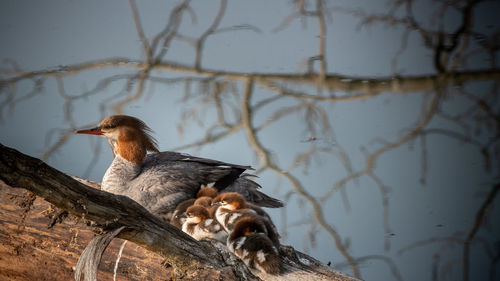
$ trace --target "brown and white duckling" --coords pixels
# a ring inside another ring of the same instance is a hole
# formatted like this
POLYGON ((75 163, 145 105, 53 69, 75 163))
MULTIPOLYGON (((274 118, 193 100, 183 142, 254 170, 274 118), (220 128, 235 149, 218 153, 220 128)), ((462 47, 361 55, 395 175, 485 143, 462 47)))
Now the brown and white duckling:
POLYGON ((195 203, 196 199, 192 198, 184 201, 178 204, 175 209, 170 220, 170 224, 182 230, 182 226, 186 219, 186 217, 184 214, 187 209, 195 203))
POLYGON ((227 239, 227 234, 225 231, 217 221, 209 217, 208 211, 205 207, 198 205, 193 205, 188 208, 185 213, 186 219, 182 226, 182 231, 188 234, 198 241, 204 238, 209 238, 218 240, 225 243, 227 239))
POLYGON ((237 221, 227 240, 227 247, 232 252, 246 264, 249 268, 254 269, 274 275, 280 274, 281 270, 281 260, 279 256, 278 251, 274 246, 272 242, 265 233, 265 227, 264 223, 254 216, 255 217, 243 217, 237 221))
POLYGON ((216 188, 206 185, 208 186, 201 187, 197 194, 197 198, 203 197, 207 196, 205 197, 215 198, 218 194, 218 192, 216 188))
POLYGON ((265 232, 273 243, 275 247, 279 249, 280 244, 279 239, 279 235, 277 230, 269 215, 262 209, 245 201, 244 197, 238 193, 234 192, 229 192, 225 193, 222 193, 212 200, 213 205, 219 206, 215 212, 215 218, 225 229, 229 234, 232 230, 236 222, 243 216, 256 216, 265 224, 265 232))

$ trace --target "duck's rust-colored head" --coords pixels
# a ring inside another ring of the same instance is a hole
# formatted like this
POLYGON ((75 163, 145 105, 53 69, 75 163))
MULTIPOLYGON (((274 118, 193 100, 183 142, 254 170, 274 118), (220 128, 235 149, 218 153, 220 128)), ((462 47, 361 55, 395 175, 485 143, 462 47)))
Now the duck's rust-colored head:
POLYGON ((138 165, 142 165, 142 161, 146 155, 147 151, 159 152, 156 141, 151 135, 152 130, 142 121, 135 117, 124 115, 111 115, 102 120, 97 127, 89 129, 76 131, 77 134, 86 134, 103 136, 107 138, 114 154, 118 154, 125 159, 138 165))

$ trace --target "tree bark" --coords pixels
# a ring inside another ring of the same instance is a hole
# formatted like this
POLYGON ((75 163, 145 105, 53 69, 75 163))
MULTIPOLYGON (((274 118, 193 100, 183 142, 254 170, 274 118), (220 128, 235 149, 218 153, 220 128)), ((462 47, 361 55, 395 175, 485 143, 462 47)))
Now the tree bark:
POLYGON ((111 229, 123 228, 117 237, 131 241, 150 251, 160 254, 170 264, 175 268, 178 279, 199 279, 202 275, 205 279, 250 280, 288 280, 292 279, 303 280, 358 280, 331 269, 309 256, 296 251, 291 247, 284 246, 280 249, 284 266, 284 273, 279 276, 273 276, 260 273, 252 274, 241 261, 227 251, 225 246, 215 241, 196 241, 178 229, 163 221, 153 215, 140 205, 128 197, 116 195, 90 187, 59 171, 49 166, 40 160, 23 154, 13 149, 0 144, 0 180, 12 187, 27 189, 58 207, 81 218, 88 223, 111 229))

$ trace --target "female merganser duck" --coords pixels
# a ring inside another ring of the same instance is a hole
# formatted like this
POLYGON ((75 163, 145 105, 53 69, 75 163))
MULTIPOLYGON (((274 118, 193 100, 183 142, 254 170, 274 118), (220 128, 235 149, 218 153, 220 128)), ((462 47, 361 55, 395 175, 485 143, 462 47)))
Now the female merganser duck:
POLYGON ((127 196, 136 201, 154 214, 168 221, 177 205, 181 202, 195 197, 201 186, 212 186, 220 192, 229 192, 234 191, 241 194, 249 201, 263 207, 282 207, 283 203, 276 199, 272 198, 257 190, 261 186, 250 179, 243 172, 251 167, 232 164, 214 160, 196 157, 190 155, 174 152, 159 152, 156 142, 150 134, 151 130, 145 123, 134 117, 123 115, 113 115, 103 119, 97 127, 90 129, 77 131, 78 134, 87 134, 103 136, 107 138, 114 155, 114 160, 104 175, 101 185, 101 189, 112 193, 127 196), (148 151, 153 153, 147 154, 148 151))

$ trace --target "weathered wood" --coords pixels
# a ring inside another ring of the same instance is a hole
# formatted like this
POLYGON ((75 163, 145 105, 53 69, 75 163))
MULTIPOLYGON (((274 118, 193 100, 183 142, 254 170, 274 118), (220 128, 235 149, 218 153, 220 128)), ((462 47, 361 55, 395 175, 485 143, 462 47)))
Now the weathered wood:
MULTIPOLYGON (((79 257, 87 244, 95 235, 91 228, 86 225, 82 219, 70 214, 62 221, 49 229, 48 222, 60 211, 38 195, 30 206, 32 193, 24 189, 11 187, 0 181, 0 280, 22 281, 31 280, 43 281, 66 280, 72 280, 75 273, 75 266, 79 257)), ((125 281, 140 280, 165 280, 174 273, 173 267, 162 265, 163 257, 133 243, 129 242, 125 248, 117 270, 117 280, 125 281)), ((98 281, 113 281, 115 262, 123 240, 115 238, 105 252, 99 266, 98 281)))
MULTIPOLYGON (((176 228, 154 216, 134 201, 127 197, 112 194, 92 188, 49 166, 40 160, 23 154, 11 148, 6 147, 0 144, 0 179, 10 186, 27 189, 51 203, 91 223, 114 228, 125 227, 117 237, 131 241, 147 249, 163 256, 167 262, 176 268, 176 273, 182 278, 199 278, 202 274, 211 278, 257 280, 258 278, 254 275, 220 243, 209 241, 198 242, 176 228)), ((260 278, 268 280, 288 280, 292 279, 303 280, 357 280, 331 269, 312 258, 304 254, 297 252, 290 247, 281 247, 285 271, 282 276, 270 276, 260 273, 256 273, 260 278)))

